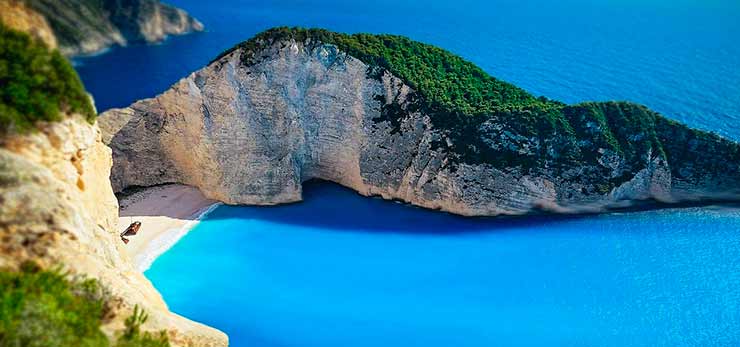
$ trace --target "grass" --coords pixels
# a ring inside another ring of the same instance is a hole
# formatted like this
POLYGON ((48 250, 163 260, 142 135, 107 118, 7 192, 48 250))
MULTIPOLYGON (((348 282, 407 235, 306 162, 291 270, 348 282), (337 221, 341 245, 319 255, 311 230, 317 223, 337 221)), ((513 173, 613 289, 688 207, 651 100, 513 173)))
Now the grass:
POLYGON ((169 340, 165 331, 161 331, 157 334, 153 334, 148 332, 142 332, 140 328, 148 319, 148 315, 136 305, 133 314, 125 320, 125 329, 119 338, 115 346, 118 347, 169 347, 169 340))
MULTIPOLYGON (((100 327, 110 314, 109 296, 95 279, 69 279, 69 275, 57 270, 43 270, 32 263, 24 263, 18 271, 0 270, 0 346, 5 347, 110 347, 112 342, 102 333, 100 327)), ((136 306, 133 315, 125 320, 126 329, 117 337, 114 347, 166 347, 170 344, 164 331, 156 334, 141 331, 140 326, 148 320, 146 314, 136 306)))
POLYGON ((54 346, 108 346, 108 340, 99 328, 106 312, 106 295, 95 280, 68 281, 63 274, 57 271, 42 271, 37 267, 29 263, 24 265, 19 272, 0 272, 0 335, 0 346, 56 347, 54 346))
POLYGON ((11 131, 24 132, 32 130, 39 121, 51 122, 63 120, 65 114, 79 113, 90 122, 94 122, 96 115, 90 99, 85 90, 76 72, 67 60, 57 51, 50 50, 43 42, 33 39, 28 35, 8 28, 0 23, 0 96, 0 133, 7 133, 11 131))

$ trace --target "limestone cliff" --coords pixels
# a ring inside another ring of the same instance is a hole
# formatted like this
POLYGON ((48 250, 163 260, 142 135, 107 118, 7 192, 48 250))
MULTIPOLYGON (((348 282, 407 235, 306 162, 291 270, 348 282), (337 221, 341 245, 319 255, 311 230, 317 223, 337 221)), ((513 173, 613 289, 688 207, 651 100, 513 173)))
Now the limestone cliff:
POLYGON ((130 43, 141 42, 153 43, 162 41, 169 35, 176 35, 203 30, 203 25, 181 9, 153 0, 116 1, 112 0, 99 1, 77 0, 0 0, 0 3, 17 3, 22 2, 25 7, 32 10, 32 17, 41 17, 50 27, 61 52, 67 56, 92 54, 116 45, 124 46, 130 43))
POLYGON ((301 183, 314 178, 335 182, 367 195, 375 195, 467 216, 518 215, 544 210, 559 212, 587 212, 628 205, 636 201, 653 200, 670 203, 688 200, 737 199, 740 195, 740 157, 738 144, 682 126, 635 104, 608 103, 568 106, 547 101, 547 111, 564 121, 563 132, 545 122, 538 131, 521 125, 534 114, 528 110, 477 116, 464 134, 457 124, 445 125, 433 109, 419 107, 420 93, 394 74, 347 53, 336 45, 316 37, 321 35, 271 37, 263 34, 230 50, 209 65, 183 79, 161 95, 104 113, 100 119, 105 141, 113 150, 112 184, 116 191, 133 186, 148 186, 165 183, 181 183, 199 187, 206 196, 231 204, 277 204, 301 200, 301 183))
POLYGON ((45 267, 62 266, 65 270, 99 280, 102 285, 109 290, 117 304, 115 318, 103 329, 110 333, 123 329, 123 320, 137 304, 146 309, 151 318, 144 328, 154 330, 167 330, 174 346, 226 346, 228 340, 223 333, 170 313, 161 296, 125 254, 117 237, 118 205, 109 182, 109 175, 112 162, 110 149, 102 143, 100 130, 79 117, 71 117, 60 122, 39 124, 36 132, 23 135, 13 134, 0 138, 0 268, 14 268, 26 260, 32 260, 45 267))
MULTIPOLYGON (((135 269, 132 260, 122 248, 118 232, 118 203, 110 185, 111 151, 102 141, 100 129, 95 122, 95 110, 78 77, 66 59, 43 43, 25 33, 0 24, 0 79, 2 83, 0 90, 0 272, 16 270, 25 262, 31 261, 46 269, 59 268, 72 276, 82 276, 98 281, 111 295, 105 297, 112 310, 112 316, 106 314, 104 329, 110 337, 124 328, 124 319, 130 316, 132 308, 138 305, 149 313, 150 319, 143 329, 169 332, 170 340, 177 346, 225 346, 228 340, 224 334, 171 313, 159 294, 141 272, 135 269)), ((24 316, 4 317, 3 331, 20 319, 36 328, 25 331, 24 337, 42 344, 58 341, 55 332, 39 328, 52 324, 61 330, 57 314, 23 304, 24 316)), ((77 322, 86 318, 69 315, 60 319, 77 322)), ((34 28, 15 26, 34 35, 34 28)), ((5 299, 12 288, 3 287, 5 299)), ((18 305, 17 299, 2 304, 18 305)))
POLYGON ((3 23, 12 29, 28 33, 33 37, 43 42, 49 47, 53 49, 58 48, 58 44, 53 32, 47 20, 41 14, 30 8, 21 0, 2 0, 0 3, 0 23, 3 23))

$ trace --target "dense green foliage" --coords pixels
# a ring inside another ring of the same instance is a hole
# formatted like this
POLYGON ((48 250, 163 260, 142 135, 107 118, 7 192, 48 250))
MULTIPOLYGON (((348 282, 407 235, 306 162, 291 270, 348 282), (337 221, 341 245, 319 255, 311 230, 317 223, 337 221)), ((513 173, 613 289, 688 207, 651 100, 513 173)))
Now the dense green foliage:
POLYGON ((685 125, 666 118, 656 118, 656 131, 665 151, 667 160, 672 164, 672 174, 674 178, 690 181, 694 180, 711 179, 718 183, 727 178, 726 172, 740 173, 740 147, 737 143, 724 139, 717 135, 689 128, 685 125))
MULTIPOLYGON (((559 110, 565 105, 542 97, 536 98, 520 88, 492 77, 475 65, 443 49, 411 40, 402 36, 362 34, 349 35, 320 29, 311 29, 278 27, 264 32, 222 53, 214 61, 237 49, 242 49, 241 60, 246 65, 252 65, 259 60, 258 53, 277 42, 292 40, 314 44, 331 44, 364 62, 375 69, 386 70, 402 79, 419 94, 411 109, 395 109, 391 106, 384 110, 387 121, 420 109, 429 115, 437 128, 449 131, 455 152, 459 153, 464 160, 478 162, 488 160, 484 144, 468 142, 481 140, 475 136, 480 123, 495 115, 517 122, 525 130, 533 133, 542 127, 565 134, 573 132, 559 110)), ((377 76, 377 70, 367 72, 377 76)))
POLYGON ((94 109, 76 72, 65 58, 57 51, 51 51, 41 42, 33 39, 26 34, 12 30, 0 24, 0 133, 10 131, 25 131, 33 128, 37 121, 60 121, 65 113, 79 113, 91 122, 95 119, 94 109))
POLYGON ((75 346, 108 346, 108 340, 100 330, 101 321, 105 313, 105 295, 95 280, 69 281, 58 271, 42 271, 30 264, 26 264, 20 272, 0 272, 0 332, 0 346, 21 346, 58 347, 75 346))
POLYGON ((222 53, 215 61, 237 49, 241 49, 240 60, 246 66, 258 65, 274 44, 293 40, 312 47, 328 44, 368 64, 368 77, 379 78, 385 70, 400 78, 416 91, 404 105, 384 103, 384 95, 376 96, 382 106, 378 122, 389 122, 393 132, 398 132, 403 119, 417 110, 429 116, 435 128, 445 138, 432 144, 445 149, 452 169, 460 162, 475 164, 484 163, 505 170, 517 169, 555 175, 568 181, 593 182, 592 177, 607 178, 598 186, 588 188, 601 194, 629 179, 653 159, 670 157, 675 162, 692 159, 692 152, 663 144, 673 136, 707 140, 731 155, 737 152, 738 145, 706 133, 677 125, 643 106, 626 102, 596 102, 568 105, 542 97, 536 97, 517 87, 492 77, 473 64, 445 50, 400 36, 361 34, 348 35, 324 30, 281 27, 269 30, 222 53))
POLYGON ((269 30, 238 46, 247 48, 242 58, 247 65, 253 61, 255 52, 276 41, 291 39, 301 42, 308 40, 335 45, 341 50, 361 60, 369 65, 384 68, 405 81, 410 86, 420 92, 429 106, 440 107, 445 110, 470 115, 487 114, 504 109, 528 107, 545 107, 550 104, 532 96, 520 88, 492 77, 475 65, 449 52, 434 46, 414 41, 402 36, 362 34, 349 35, 320 29, 310 29, 281 27, 269 30))
MULTIPOLYGON (((106 347, 110 345, 108 338, 101 332, 100 327, 109 311, 107 304, 109 298, 96 280, 88 279, 68 280, 66 275, 58 271, 50 271, 42 270, 32 263, 25 263, 19 271, 0 271, 0 346, 5 347, 17 346, 32 347, 106 347)), ((155 334, 140 331, 140 325, 146 321, 146 315, 136 307, 134 315, 126 319, 126 329, 116 341, 116 347, 169 347, 168 337, 163 333, 155 334)))

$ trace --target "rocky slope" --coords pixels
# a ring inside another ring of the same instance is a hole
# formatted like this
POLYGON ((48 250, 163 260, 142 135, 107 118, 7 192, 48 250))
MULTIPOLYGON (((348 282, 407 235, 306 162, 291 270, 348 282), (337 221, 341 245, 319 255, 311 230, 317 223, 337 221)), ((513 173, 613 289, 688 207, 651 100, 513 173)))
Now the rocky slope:
POLYGON ((40 14, 27 6, 26 3, 20 0, 2 0, 0 3, 0 23, 3 23, 12 29, 28 33, 33 37, 42 41, 49 47, 53 49, 57 49, 58 45, 56 37, 47 20, 40 14))
MULTIPOLYGON (((114 190, 167 183, 182 183, 198 187, 208 197, 232 204, 277 204, 301 200, 301 182, 315 178, 339 183, 366 195, 375 195, 467 216, 516 215, 545 210, 559 212, 588 212, 629 205, 635 201, 654 200, 670 203, 689 200, 740 198, 740 153, 738 144, 674 123, 638 105, 626 103, 597 103, 569 106, 533 98, 514 88, 520 99, 542 104, 546 117, 532 109, 511 109, 449 121, 423 102, 426 97, 381 64, 389 59, 373 59, 347 48, 362 40, 374 40, 373 36, 357 39, 321 31, 306 31, 282 28, 265 33, 230 50, 202 70, 193 73, 156 98, 139 101, 127 108, 107 111, 100 118, 105 140, 113 149, 114 165, 111 178, 114 190)), ((398 38, 381 37, 374 42, 387 43, 398 38)))
POLYGON ((174 346, 227 346, 227 338, 223 333, 170 313, 160 295, 126 255, 117 236, 118 205, 109 182, 109 175, 112 162, 110 149, 102 143, 99 128, 78 117, 71 117, 61 122, 40 124, 38 132, 24 135, 10 135, 3 138, 0 144, 0 256, 0 268, 17 268, 24 260, 33 260, 44 267, 51 268, 61 265, 65 270, 97 279, 110 293, 116 302, 115 318, 103 327, 110 335, 123 328, 123 319, 129 316, 135 304, 145 308, 150 315, 150 320, 144 328, 155 331, 166 330, 174 346))
MULTIPOLYGON (((135 267, 118 237, 118 204, 112 190, 109 177, 112 164, 111 150, 102 141, 100 129, 95 121, 95 110, 70 64, 59 53, 19 31, 10 30, 0 23, 0 67, 0 79, 3 83, 0 96, 0 271, 16 270, 28 260, 48 269, 59 268, 72 276, 84 276, 98 281, 111 295, 112 317, 103 328, 111 337, 124 328, 124 322, 136 305, 147 311, 150 317, 143 329, 157 331, 166 330, 174 346, 227 346, 227 338, 223 333, 171 313, 155 288, 135 267)), ((77 316, 45 317, 43 313, 31 312, 25 322, 37 327, 64 319, 75 320, 77 316)), ((38 328, 23 332, 31 337, 40 337, 49 332, 38 328)), ((3 322, 13 326, 11 318, 3 322)))
POLYGON ((51 29, 62 53, 69 56, 95 53, 115 45, 123 46, 135 42, 153 43, 162 41, 169 35, 176 35, 203 30, 203 25, 182 10, 155 0, 138 0, 126 1, 106 0, 102 1, 92 0, 0 0, 7 3, 20 3, 32 12, 33 17, 43 17, 51 29))

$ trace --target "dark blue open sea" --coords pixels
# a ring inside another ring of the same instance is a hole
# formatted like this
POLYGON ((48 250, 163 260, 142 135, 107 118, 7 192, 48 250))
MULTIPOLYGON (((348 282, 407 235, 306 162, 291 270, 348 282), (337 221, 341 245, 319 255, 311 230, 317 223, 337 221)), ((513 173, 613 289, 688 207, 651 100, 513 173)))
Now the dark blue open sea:
MULTIPOLYGON (((234 347, 318 346, 449 347, 472 346, 740 346, 740 206, 689 208, 568 218, 538 217, 522 219, 470 220, 359 196, 329 184, 308 184, 305 203, 276 207, 220 207, 162 257, 146 273, 174 311, 227 332, 234 347)), ((338 31, 400 34, 443 47, 478 64, 493 75, 516 84, 533 93, 568 102, 617 99, 640 102, 672 118, 740 141, 740 1, 580 0, 332 1, 236 1, 172 0, 205 23, 207 32, 169 39, 162 45, 118 48, 100 56, 78 59, 75 64, 100 110, 124 106, 140 98, 153 96, 204 64, 225 49, 265 29, 278 25, 322 27, 338 31)))

